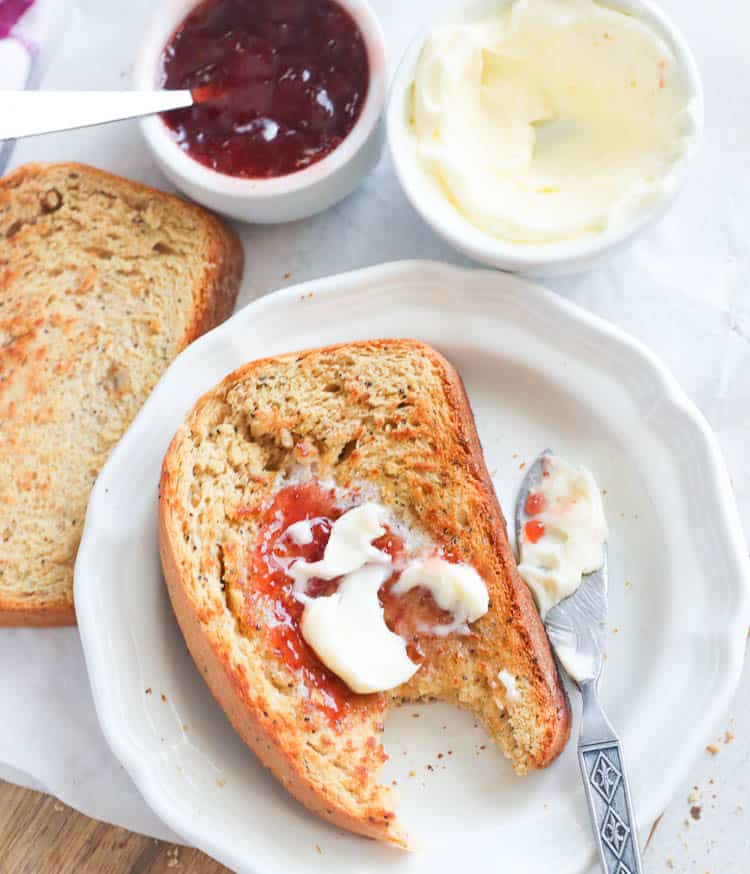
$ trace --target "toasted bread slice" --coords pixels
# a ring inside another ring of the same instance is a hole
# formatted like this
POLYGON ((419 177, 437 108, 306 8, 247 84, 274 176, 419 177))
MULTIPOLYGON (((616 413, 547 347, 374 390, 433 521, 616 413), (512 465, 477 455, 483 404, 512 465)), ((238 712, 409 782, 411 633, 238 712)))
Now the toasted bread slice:
POLYGON ((208 212, 168 195, 90 167, 74 164, 30 164, 0 180, 0 542, 0 625, 57 625, 74 623, 73 568, 90 489, 113 445, 120 438, 163 371, 184 346, 231 314, 241 278, 243 254, 236 236, 208 212))
POLYGON ((341 345, 252 362, 233 373, 198 402, 175 437, 162 465, 159 535, 162 564, 176 616, 198 668, 240 736, 294 796, 323 818, 351 831, 404 846, 405 838, 376 774, 386 757, 378 737, 390 705, 441 698, 473 712, 520 773, 545 767, 560 753, 570 733, 570 712, 543 627, 527 587, 519 577, 506 536, 505 523, 486 470, 471 411, 459 374, 436 350, 412 340, 381 340, 341 345), (300 673, 280 658, 270 625, 264 621, 249 558, 256 545, 263 508, 288 475, 297 476, 307 466, 315 476, 349 488, 355 483, 373 487, 396 518, 478 569, 490 593, 490 610, 472 626, 472 635, 427 638, 423 665, 409 682, 389 692, 356 697, 358 703, 332 722, 313 690, 301 688, 300 673), (513 674, 516 688, 509 692, 497 676, 501 670, 513 674))

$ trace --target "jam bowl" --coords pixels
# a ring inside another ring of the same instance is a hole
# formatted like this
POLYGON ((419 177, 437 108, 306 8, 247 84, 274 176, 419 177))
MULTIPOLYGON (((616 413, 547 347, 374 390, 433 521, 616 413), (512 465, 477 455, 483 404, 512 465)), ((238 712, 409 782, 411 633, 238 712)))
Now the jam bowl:
POLYGON ((157 6, 144 35, 134 68, 133 82, 136 89, 188 88, 214 94, 216 102, 141 119, 143 134, 158 166, 171 182, 193 200, 229 217, 253 223, 276 223, 302 219, 328 208, 352 192, 380 158, 384 139, 382 120, 387 81, 384 37, 377 17, 366 0, 282 0, 162 0, 157 6))

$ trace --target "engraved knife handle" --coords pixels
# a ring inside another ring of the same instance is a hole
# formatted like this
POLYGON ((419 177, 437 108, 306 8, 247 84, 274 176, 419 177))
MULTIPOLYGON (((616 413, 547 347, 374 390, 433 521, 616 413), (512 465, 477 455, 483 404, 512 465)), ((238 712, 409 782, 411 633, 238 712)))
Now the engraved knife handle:
POLYGON ((636 824, 624 765, 620 740, 603 712, 598 698, 597 681, 591 680, 581 684, 583 711, 578 753, 584 786, 599 853, 603 874, 643 874, 636 824))

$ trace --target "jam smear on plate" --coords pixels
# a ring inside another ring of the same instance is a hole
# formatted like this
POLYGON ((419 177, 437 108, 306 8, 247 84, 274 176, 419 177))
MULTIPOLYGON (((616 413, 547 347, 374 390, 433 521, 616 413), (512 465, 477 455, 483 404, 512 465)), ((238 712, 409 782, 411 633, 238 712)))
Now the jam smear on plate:
POLYGON ((164 48, 162 86, 168 89, 191 89, 205 97, 211 87, 214 96, 191 107, 163 113, 164 122, 175 132, 179 145, 197 161, 221 173, 237 177, 264 178, 281 176, 306 168, 334 150, 351 131, 361 112, 369 86, 369 61, 362 33, 349 13, 332 0, 204 0, 183 21, 164 48))

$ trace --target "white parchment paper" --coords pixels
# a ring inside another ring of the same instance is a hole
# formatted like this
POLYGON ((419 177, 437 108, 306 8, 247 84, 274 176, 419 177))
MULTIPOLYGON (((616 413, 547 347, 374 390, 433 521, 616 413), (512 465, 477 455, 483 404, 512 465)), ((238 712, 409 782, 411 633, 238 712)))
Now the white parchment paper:
MULTIPOLYGON (((678 23, 695 51, 704 79, 707 119, 704 145, 682 195, 669 215, 642 239, 603 268, 573 278, 547 281, 547 286, 636 335, 660 355, 717 431, 730 469, 746 533, 750 532, 750 85, 750 5, 734 0, 665 0, 662 4, 678 23)), ((98 727, 76 629, 0 631, 0 777, 44 789, 91 816, 155 836, 174 838, 149 810, 106 745, 98 727)), ((247 265, 239 306, 285 284, 399 258, 433 258, 466 264, 431 233, 404 199, 386 155, 361 188, 340 205, 311 220, 274 227, 237 227, 246 245, 247 265)), ((750 790, 750 678, 748 669, 714 755, 706 753, 666 812, 646 853, 649 870, 664 870, 669 858, 675 869, 745 874, 750 853, 750 790), (690 815, 690 806, 701 807, 699 820, 690 815)), ((46 61, 43 88, 122 88, 128 85, 132 60, 152 3, 148 0, 57 0, 61 32, 54 57, 46 61)), ((80 160, 165 188, 169 187, 153 165, 134 122, 24 141, 16 147, 11 166, 30 160, 80 160)), ((412 34, 449 3, 444 0, 371 0, 384 22, 392 70, 412 34)))

